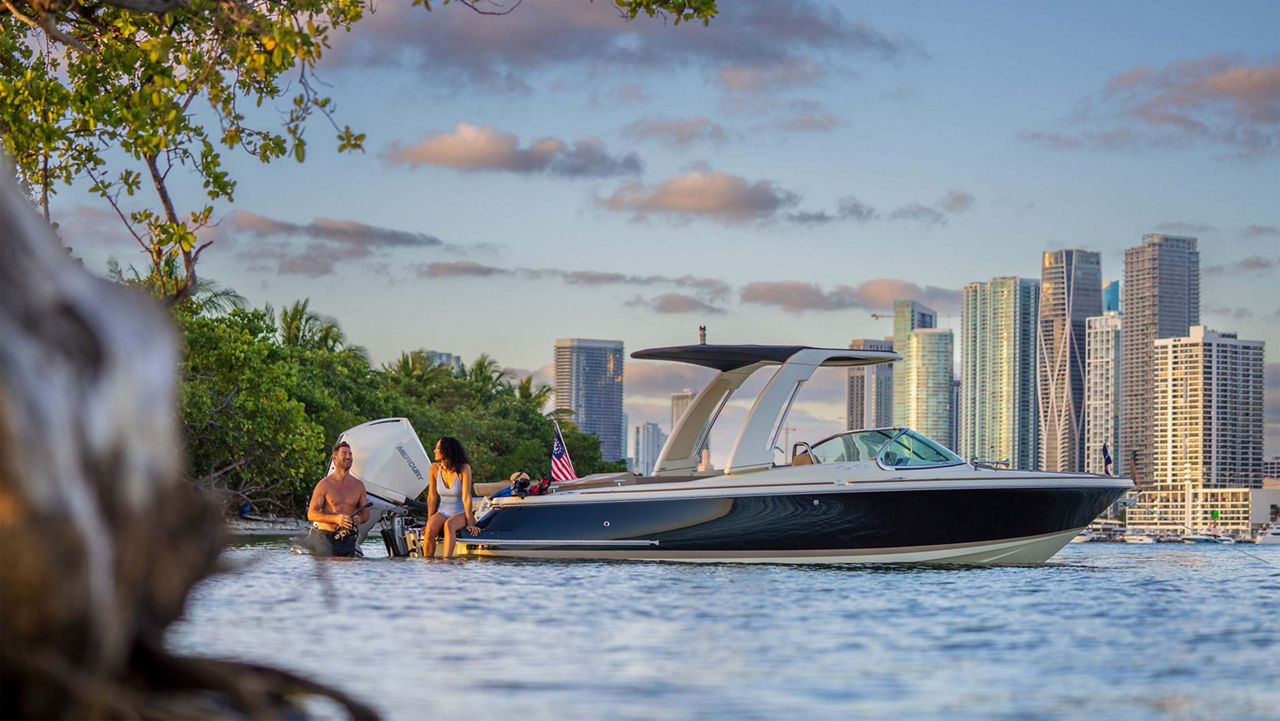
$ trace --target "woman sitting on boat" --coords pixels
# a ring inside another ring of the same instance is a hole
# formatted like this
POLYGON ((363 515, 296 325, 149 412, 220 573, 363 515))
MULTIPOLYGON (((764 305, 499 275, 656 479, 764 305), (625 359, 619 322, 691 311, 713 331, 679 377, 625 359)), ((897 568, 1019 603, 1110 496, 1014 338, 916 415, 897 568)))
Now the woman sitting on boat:
POLYGON ((456 542, 456 532, 465 527, 472 535, 478 532, 472 508, 472 472, 466 452, 458 439, 446 435, 438 441, 434 449, 435 461, 429 467, 428 508, 432 510, 424 536, 424 557, 434 557, 436 538, 443 532, 445 540, 443 558, 450 558, 456 542))

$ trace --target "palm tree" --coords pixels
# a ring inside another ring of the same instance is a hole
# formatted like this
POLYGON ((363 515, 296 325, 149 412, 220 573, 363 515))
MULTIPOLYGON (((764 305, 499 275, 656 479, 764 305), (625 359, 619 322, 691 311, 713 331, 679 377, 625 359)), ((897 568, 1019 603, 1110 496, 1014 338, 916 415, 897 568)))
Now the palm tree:
POLYGON ((536 390, 533 386, 533 380, 532 376, 527 376, 519 382, 516 388, 516 394, 518 399, 534 402, 539 408, 545 407, 546 403, 554 396, 554 387, 544 384, 538 384, 536 390))
MULTIPOLYGON (((126 273, 115 258, 110 258, 107 262, 107 276, 113 281, 141 289, 158 298, 164 297, 165 288, 179 286, 177 259, 169 256, 162 264, 158 272, 153 268, 147 276, 142 276, 134 266, 130 265, 126 273)), ((216 281, 209 278, 199 278, 196 295, 189 301, 197 314, 215 316, 224 315, 234 309, 244 309, 247 304, 247 299, 232 288, 224 288, 216 281)))
POLYGON ((336 352, 346 347, 346 340, 335 319, 315 313, 309 309, 309 298, 296 302, 281 312, 279 324, 280 328, 280 340, 282 345, 296 347, 309 350, 317 350, 336 352))
POLYGON ((442 380, 450 375, 450 368, 436 362, 426 355, 425 351, 420 349, 409 352, 403 352, 398 360, 389 364, 383 364, 382 369, 389 377, 424 386, 430 386, 442 380))
POLYGON ((511 387, 504 379, 505 372, 495 359, 482 353, 469 368, 464 368, 464 372, 469 383, 476 391, 485 396, 493 396, 511 387))

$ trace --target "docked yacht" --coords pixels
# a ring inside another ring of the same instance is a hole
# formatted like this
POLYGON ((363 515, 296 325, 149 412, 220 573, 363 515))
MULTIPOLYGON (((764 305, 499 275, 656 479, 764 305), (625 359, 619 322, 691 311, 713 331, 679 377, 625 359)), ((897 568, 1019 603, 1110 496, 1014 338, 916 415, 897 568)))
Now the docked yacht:
MULTIPOLYGON (((672 432, 650 476, 605 473, 553 485, 544 495, 490 497, 477 510, 478 535, 459 535, 460 552, 475 556, 636 559, 673 561, 822 563, 847 562, 1041 563, 1057 552, 1134 484, 1128 479, 1105 476, 995 469, 970 463, 920 433, 901 427, 854 430, 783 450, 778 444, 797 393, 819 367, 852 367, 899 360, 896 353, 794 346, 701 344, 636 351, 632 358, 695 364, 720 371, 692 402, 672 432), (762 369, 769 377, 742 424, 723 469, 700 469, 701 452, 722 410, 749 377, 762 369)), ((426 483, 393 491, 395 504, 414 497, 426 483)))
POLYGON ((1253 541, 1257 544, 1268 545, 1280 545, 1280 524, 1272 524, 1262 529, 1253 541))

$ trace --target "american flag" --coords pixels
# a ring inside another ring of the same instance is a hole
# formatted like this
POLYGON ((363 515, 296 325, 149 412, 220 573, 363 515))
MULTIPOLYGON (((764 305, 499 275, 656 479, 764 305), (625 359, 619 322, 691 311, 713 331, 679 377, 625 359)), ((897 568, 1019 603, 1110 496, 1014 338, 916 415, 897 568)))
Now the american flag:
POLYGON ((578 478, 574 469, 566 447, 564 443, 558 424, 554 424, 554 439, 552 453, 552 480, 558 482, 573 480, 578 478))

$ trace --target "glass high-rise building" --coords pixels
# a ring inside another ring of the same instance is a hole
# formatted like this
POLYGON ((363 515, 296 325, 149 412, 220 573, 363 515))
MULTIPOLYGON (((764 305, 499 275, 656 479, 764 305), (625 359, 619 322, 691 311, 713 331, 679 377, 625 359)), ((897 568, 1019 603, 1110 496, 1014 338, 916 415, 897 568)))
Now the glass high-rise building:
POLYGON ((633 470, 642 476, 646 476, 651 474, 663 446, 668 438, 657 423, 647 422, 634 426, 635 461, 633 470))
POLYGON ((1033 278, 999 277, 987 282, 971 283, 964 287, 961 319, 959 436, 958 451, 963 457, 992 461, 1009 461, 1012 468, 1031 469, 1038 464, 1037 368, 1036 344, 1041 283, 1033 278))
POLYGON ((1104 443, 1113 462, 1109 471, 1114 474, 1119 470, 1116 464, 1124 449, 1119 445, 1121 386, 1121 356, 1124 317, 1115 311, 1106 311, 1104 315, 1088 318, 1086 326, 1085 413, 1085 441, 1084 472, 1102 474, 1106 469, 1102 450, 1104 443))
MULTIPOLYGON (((953 406, 953 364, 954 350, 953 334, 950 329, 918 328, 907 335, 905 351, 910 360, 904 380, 902 401, 903 415, 901 423, 923 433, 949 448, 955 448, 953 406)), ((898 406, 898 395, 895 387, 894 400, 898 406)), ((895 368, 895 381, 898 372, 895 368)))
POLYGON ((892 389, 893 425, 907 425, 906 388, 911 372, 912 357, 908 337, 911 332, 917 329, 935 328, 937 324, 937 312, 917 301, 907 300, 897 300, 894 304, 894 348, 904 359, 892 363, 892 389))
POLYGON ((1192 325, 1199 325, 1200 301, 1199 255, 1196 238, 1161 235, 1145 235, 1141 244, 1126 250, 1124 279, 1121 290, 1125 320, 1122 357, 1121 439, 1122 456, 1117 459, 1120 472, 1142 483, 1152 481, 1152 405, 1154 343, 1157 339, 1186 336, 1192 325))
MULTIPOLYGON (((893 425, 892 403, 893 383, 893 363, 880 363, 871 365, 850 367, 847 371, 846 398, 846 430, 884 427, 893 425)), ((857 339, 850 342, 850 349, 881 351, 894 351, 893 340, 857 339)))
POLYGON ((1086 322, 1089 317, 1102 314, 1102 300, 1100 255, 1096 252, 1074 249, 1043 252, 1037 349, 1038 361, 1039 466, 1043 471, 1078 472, 1084 469, 1084 383, 1086 351, 1086 322))
POLYGON ((571 410, 579 430, 596 435, 600 442, 604 460, 615 461, 625 458, 625 447, 623 427, 623 384, 624 346, 621 340, 557 339, 555 343, 555 408, 571 410))
POLYGON ((1103 312, 1122 312, 1121 305, 1121 281, 1111 281, 1103 284, 1103 312))

